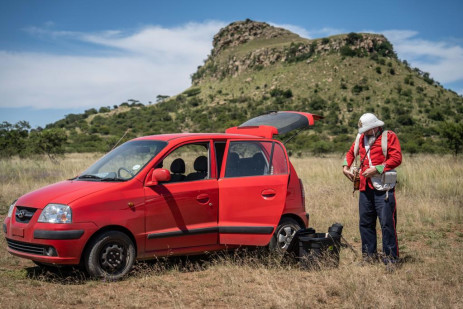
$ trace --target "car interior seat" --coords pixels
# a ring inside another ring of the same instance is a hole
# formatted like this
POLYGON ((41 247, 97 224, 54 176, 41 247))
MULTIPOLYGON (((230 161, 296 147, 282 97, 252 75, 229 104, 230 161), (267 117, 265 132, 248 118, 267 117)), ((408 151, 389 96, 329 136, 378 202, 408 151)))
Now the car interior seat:
POLYGON ((239 162, 240 160, 239 155, 235 152, 230 152, 228 156, 227 161, 225 175, 227 177, 233 177, 240 176, 239 168, 240 166, 239 162))
POLYGON ((250 167, 250 168, 252 175, 265 175, 267 171, 267 164, 265 159, 262 153, 259 152, 254 154, 251 161, 252 163, 250 167))
POLYGON ((195 159, 194 164, 194 168, 196 172, 188 174, 186 177, 186 180, 198 180, 206 178, 207 174, 208 166, 208 161, 206 156, 200 156, 195 159))
POLYGON ((170 167, 171 175, 171 182, 176 182, 185 180, 185 176, 186 177, 184 174, 185 172, 185 164, 183 159, 179 158, 177 158, 172 162, 170 167))

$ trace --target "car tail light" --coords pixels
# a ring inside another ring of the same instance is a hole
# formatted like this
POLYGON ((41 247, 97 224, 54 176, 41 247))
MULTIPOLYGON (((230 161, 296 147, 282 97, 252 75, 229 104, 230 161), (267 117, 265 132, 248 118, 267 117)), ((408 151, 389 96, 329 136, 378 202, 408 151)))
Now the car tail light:
POLYGON ((305 209, 305 191, 302 180, 300 178, 299 180, 301 192, 302 204, 304 211, 305 209))

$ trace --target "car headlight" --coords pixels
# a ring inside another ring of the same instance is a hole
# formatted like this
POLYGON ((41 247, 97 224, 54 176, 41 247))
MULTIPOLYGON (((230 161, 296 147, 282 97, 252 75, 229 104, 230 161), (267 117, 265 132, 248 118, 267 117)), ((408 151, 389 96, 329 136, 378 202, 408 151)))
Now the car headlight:
POLYGON ((16 200, 10 205, 7 216, 8 217, 10 218, 12 216, 15 205, 17 200, 16 200))
POLYGON ((47 223, 71 223, 72 221, 72 213, 71 209, 68 205, 56 204, 48 204, 43 210, 39 217, 38 222, 47 223))

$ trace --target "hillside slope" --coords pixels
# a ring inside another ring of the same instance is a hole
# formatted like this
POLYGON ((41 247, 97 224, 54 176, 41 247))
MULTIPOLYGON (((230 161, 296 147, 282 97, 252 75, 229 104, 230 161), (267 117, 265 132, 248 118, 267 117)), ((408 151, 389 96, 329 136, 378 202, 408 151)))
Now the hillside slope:
POLYGON ((410 152, 443 152, 438 131, 439 125, 444 122, 458 122, 462 120, 463 98, 452 91, 446 90, 426 73, 410 67, 406 62, 398 59, 390 42, 383 35, 362 33, 343 34, 315 40, 308 40, 286 30, 263 23, 247 20, 233 23, 222 29, 215 35, 211 54, 192 76, 192 86, 180 94, 147 107, 134 100, 111 108, 100 109, 100 113, 93 109, 81 115, 69 115, 64 119, 48 126, 66 128, 70 139, 68 151, 107 151, 124 135, 124 140, 141 135, 174 132, 221 132, 228 127, 240 124, 249 118, 271 110, 302 110, 323 115, 327 117, 310 130, 295 138, 289 147, 293 151, 309 150, 314 152, 343 151, 352 142, 359 116, 365 112, 374 112, 385 122, 386 126, 399 134, 404 150, 410 152))

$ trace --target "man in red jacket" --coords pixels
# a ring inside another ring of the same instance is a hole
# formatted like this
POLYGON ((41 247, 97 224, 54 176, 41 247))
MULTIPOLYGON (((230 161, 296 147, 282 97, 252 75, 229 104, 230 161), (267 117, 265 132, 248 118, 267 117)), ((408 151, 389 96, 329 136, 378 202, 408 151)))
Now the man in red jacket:
POLYGON ((384 256, 382 261, 386 264, 398 262, 399 255, 398 242, 396 230, 396 201, 393 187, 386 190, 380 187, 380 190, 376 189, 372 182, 372 177, 381 175, 386 172, 393 170, 401 164, 402 156, 399 141, 396 134, 392 131, 388 131, 383 135, 383 129, 384 123, 373 114, 367 113, 360 117, 359 124, 359 137, 356 148, 356 142, 354 142, 346 155, 343 166, 343 174, 352 181, 354 180, 354 174, 349 170, 353 163, 358 152, 360 160, 360 170, 359 225, 362 243, 362 252, 366 261, 373 261, 377 259, 377 250, 376 221, 378 216, 380 223, 382 232, 383 250, 384 256))

